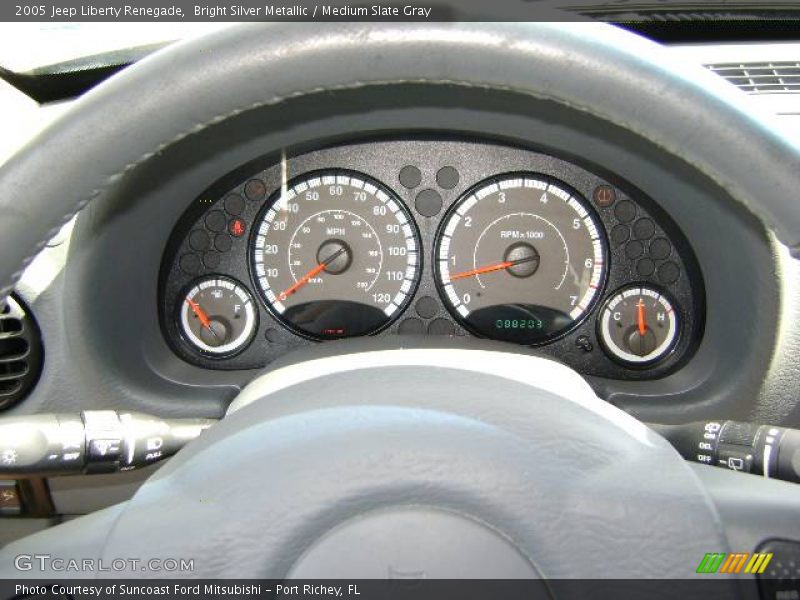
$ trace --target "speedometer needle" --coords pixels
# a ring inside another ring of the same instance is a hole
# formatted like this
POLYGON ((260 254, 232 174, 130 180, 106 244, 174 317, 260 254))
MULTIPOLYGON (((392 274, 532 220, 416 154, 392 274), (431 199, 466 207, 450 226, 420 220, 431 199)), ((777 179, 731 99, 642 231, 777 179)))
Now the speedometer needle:
POLYGON ((451 281, 485 273, 504 270, 516 265, 539 259, 538 255, 534 256, 528 256, 512 261, 507 261, 462 272, 450 276, 451 281))
POLYGON ((344 246, 330 256, 324 261, 318 264, 291 286, 278 295, 279 299, 284 301, 290 296, 295 293, 306 284, 314 277, 322 272, 326 267, 343 253, 347 250, 344 246))

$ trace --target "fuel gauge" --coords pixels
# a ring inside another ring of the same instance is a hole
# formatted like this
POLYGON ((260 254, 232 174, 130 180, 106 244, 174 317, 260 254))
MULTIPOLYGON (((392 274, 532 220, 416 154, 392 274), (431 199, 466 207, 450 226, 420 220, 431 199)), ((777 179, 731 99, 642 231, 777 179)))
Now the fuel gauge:
POLYGON ((672 350, 679 336, 679 321, 675 307, 665 294, 649 286, 634 285, 616 292, 605 304, 599 322, 599 335, 605 351, 618 361, 626 364, 639 366, 653 363, 662 359, 672 350))
POLYGON ((251 294, 241 284, 227 277, 211 276, 194 282, 183 297, 179 312, 179 325, 185 339, 196 349, 204 353, 216 356, 226 356, 239 352, 249 344, 257 328, 257 314, 251 294))

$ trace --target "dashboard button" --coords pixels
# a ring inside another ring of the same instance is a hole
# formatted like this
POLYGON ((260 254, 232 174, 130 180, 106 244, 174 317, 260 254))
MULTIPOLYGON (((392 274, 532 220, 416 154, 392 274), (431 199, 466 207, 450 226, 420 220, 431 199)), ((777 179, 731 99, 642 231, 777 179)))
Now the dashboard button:
POLYGON ((260 179, 251 179, 245 184, 244 191, 248 200, 255 201, 263 199, 266 194, 266 186, 260 179))
POLYGON ((209 236, 204 230, 194 230, 189 237, 189 244, 192 249, 196 251, 206 251, 210 246, 211 241, 209 236))
POLYGON ((180 259, 179 264, 182 271, 189 275, 196 275, 200 270, 202 265, 198 256, 194 254, 184 254, 180 259))
POLYGON ((664 238, 656 238, 651 242, 649 250, 650 257, 655 260, 662 260, 670 256, 672 250, 670 242, 664 238))
POLYGON ((215 238, 214 244, 216 249, 220 252, 226 252, 230 250, 232 246, 232 240, 230 236, 226 234, 218 234, 215 238))
POLYGON ((224 208, 227 213, 233 216, 239 216, 243 212, 245 205, 244 199, 239 194, 229 194, 224 201, 224 208))
POLYGON ((398 333, 406 335, 421 334, 424 332, 424 323, 419 319, 412 317, 403 320, 398 327, 398 333))
POLYGON ((422 177, 420 171, 416 166, 408 165, 400 169, 399 178, 400 184, 409 189, 413 189, 420 185, 422 177))
POLYGON ((615 225, 611 232, 611 238, 614 245, 618 246, 624 243, 629 240, 630 236, 630 230, 628 226, 624 225, 615 225))
POLYGON ((655 232, 655 226, 652 220, 647 218, 643 218, 636 221, 633 228, 635 237, 641 240, 651 238, 655 232))
POLYGON ((443 335, 450 336, 454 335, 455 331, 454 325, 449 321, 439 317, 431 322, 428 327, 428 333, 434 335, 443 335))
POLYGON ((417 314, 422 318, 429 319, 436 315, 438 311, 438 305, 435 299, 429 296, 423 296, 417 301, 415 306, 417 314))
POLYGON ((641 277, 650 277, 655 271, 655 264, 650 258, 644 258, 639 260, 637 264, 637 274, 641 277))
POLYGON ((210 211, 205 219, 205 224, 207 228, 213 232, 218 233, 224 231, 227 223, 227 219, 224 213, 218 210, 210 211))
POLYGON ((206 252, 203 257, 203 262, 207 268, 213 270, 218 268, 220 263, 220 255, 215 252, 206 252))
POLYGON ((436 215, 441 211, 443 202, 439 193, 432 189, 427 189, 422 191, 416 196, 415 207, 418 213, 425 217, 432 217, 436 215))
POLYGON ((110 439, 96 439, 90 440, 88 451, 89 458, 95 460, 112 462, 119 459, 121 452, 121 439, 116 438, 110 439))
POLYGON ((663 264, 658 268, 658 272, 657 274, 660 281, 665 284, 671 284, 678 280, 680 273, 680 269, 676 263, 670 261, 663 264))
POLYGON ((625 249, 625 253, 628 258, 632 260, 636 259, 643 255, 644 251, 644 247, 642 243, 638 241, 632 241, 628 243, 625 249))
POLYGON ((444 189, 452 189, 456 187, 459 181, 459 173, 454 167, 448 166, 443 167, 437 172, 436 177, 437 184, 444 189))
POLYGON ((631 202, 626 200, 618 203, 614 210, 615 215, 620 222, 627 223, 631 221, 635 218, 637 210, 635 205, 631 202))

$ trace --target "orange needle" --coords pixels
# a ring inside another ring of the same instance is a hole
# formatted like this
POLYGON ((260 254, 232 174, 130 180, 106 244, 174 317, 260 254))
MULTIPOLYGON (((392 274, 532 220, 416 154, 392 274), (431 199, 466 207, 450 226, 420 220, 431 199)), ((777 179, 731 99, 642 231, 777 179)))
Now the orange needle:
POLYGON ((343 253, 347 250, 343 247, 322 262, 318 264, 302 277, 278 296, 280 300, 285 301, 288 297, 296 292, 313 278, 320 273, 331 263, 343 253))
POLYGON ((504 262, 459 273, 450 276, 451 281, 468 277, 484 273, 503 270, 517 263, 508 261, 507 261, 504 262))
POLYGON ((291 295, 298 291, 302 287, 311 279, 323 271, 327 265, 326 263, 321 263, 317 265, 283 292, 278 295, 281 300, 286 300, 291 295))
POLYGON ((189 305, 194 313, 198 318, 203 326, 211 331, 210 323, 211 325, 210 319, 205 311, 201 308, 199 304, 191 299, 187 298, 186 301, 189 305))
POLYGON ((637 305, 638 311, 638 331, 640 336, 644 336, 647 330, 645 318, 645 307, 643 302, 644 301, 640 299, 637 305))

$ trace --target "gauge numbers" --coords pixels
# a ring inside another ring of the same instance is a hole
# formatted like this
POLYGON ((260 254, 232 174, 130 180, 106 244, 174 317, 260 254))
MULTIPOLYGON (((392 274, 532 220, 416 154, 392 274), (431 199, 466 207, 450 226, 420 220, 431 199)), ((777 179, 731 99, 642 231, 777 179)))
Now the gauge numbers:
POLYGON ((559 182, 542 176, 512 174, 486 181, 467 193, 454 206, 441 226, 436 253, 438 282, 446 303, 465 327, 482 336, 525 344, 543 343, 561 335, 584 317, 594 303, 605 276, 605 239, 594 214, 583 199, 559 182))
POLYGON ((370 334, 383 328, 398 316, 415 289, 420 269, 419 238, 413 221, 400 199, 375 180, 359 174, 338 170, 307 174, 284 190, 279 191, 258 222, 252 250, 255 277, 269 308, 284 325, 304 335, 317 339, 329 339, 370 334))

